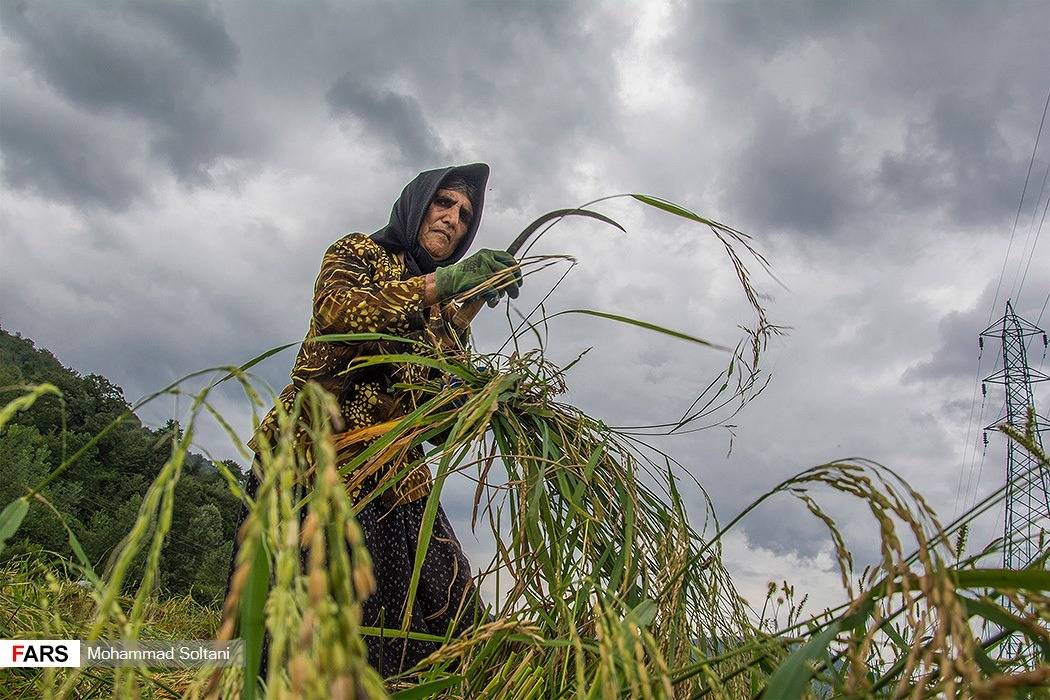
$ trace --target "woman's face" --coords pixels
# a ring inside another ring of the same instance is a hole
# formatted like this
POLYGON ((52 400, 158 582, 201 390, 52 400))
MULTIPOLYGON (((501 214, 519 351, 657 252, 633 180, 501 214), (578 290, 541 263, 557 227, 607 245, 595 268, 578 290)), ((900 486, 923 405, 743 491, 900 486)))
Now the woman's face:
POLYGON ((419 243, 424 248, 434 261, 441 261, 449 257, 457 248, 469 229, 474 213, 469 199, 464 193, 440 187, 433 197, 422 220, 418 234, 419 243))

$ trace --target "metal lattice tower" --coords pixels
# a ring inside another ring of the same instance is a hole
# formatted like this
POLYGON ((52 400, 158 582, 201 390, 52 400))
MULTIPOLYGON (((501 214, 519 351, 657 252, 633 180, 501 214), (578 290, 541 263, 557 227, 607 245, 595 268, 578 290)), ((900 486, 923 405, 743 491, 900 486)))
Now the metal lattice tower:
MULTIPOLYGON (((1006 494, 1003 566, 1010 569, 1024 569, 1043 554, 1050 538, 1050 474, 1023 446, 1009 438, 1007 445, 1006 494)), ((1002 369, 987 377, 984 381, 1004 385, 1006 396, 1006 413, 988 428, 1007 423, 1024 433, 1030 415, 1035 417, 1034 434, 1036 443, 1042 447, 1041 432, 1050 422, 1036 414, 1032 388, 1032 383, 1050 380, 1046 375, 1028 365, 1025 342, 1027 338, 1041 334, 1045 348, 1048 336, 1041 329, 1016 315, 1008 300, 1005 315, 981 333, 982 345, 984 337, 998 337, 1002 344, 1002 369)), ((1000 649, 1001 657, 1030 660, 1034 658, 1033 649, 1020 635, 1014 634, 1000 649)))
MULTIPOLYGON (((1008 440, 1007 467, 1006 471, 1007 489, 1004 529, 1004 568, 1024 569, 1042 553, 1050 533, 1050 477, 1047 470, 1022 446, 1013 440, 1008 440)), ((1039 328, 1016 315, 1008 300, 1005 315, 981 333, 981 337, 998 337, 1002 344, 1003 368, 988 377, 984 381, 1005 385, 1006 413, 989 428, 1006 422, 1024 433, 1030 410, 1036 416, 1035 437, 1041 447, 1041 431, 1050 423, 1035 412, 1032 383, 1050 380, 1048 376, 1028 366, 1025 344, 1027 338, 1040 334, 1046 341, 1046 334, 1039 328)))

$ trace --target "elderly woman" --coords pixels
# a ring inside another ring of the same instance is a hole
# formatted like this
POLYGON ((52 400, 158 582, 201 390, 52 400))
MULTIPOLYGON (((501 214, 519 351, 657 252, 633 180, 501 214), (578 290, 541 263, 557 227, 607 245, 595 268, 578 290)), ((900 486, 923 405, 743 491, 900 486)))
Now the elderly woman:
MULTIPOLYGON (((370 236, 354 232, 333 243, 324 255, 315 286, 312 317, 307 338, 326 334, 379 332, 414 339, 433 340, 449 332, 447 300, 478 286, 497 272, 517 265, 514 257, 505 252, 483 249, 464 257, 477 232, 483 206, 489 167, 481 163, 422 172, 406 186, 394 205, 388 225, 370 236)), ((395 383, 411 381, 418 366, 376 365, 345 372, 354 359, 373 354, 405 351, 404 345, 384 342, 303 342, 291 373, 292 382, 278 398, 288 408, 305 382, 315 381, 336 397, 346 432, 397 419, 415 408, 413 393, 395 388, 395 383)), ((378 590, 363 602, 363 625, 399 627, 404 612, 422 516, 432 480, 428 464, 423 463, 368 504, 357 514, 373 564, 378 590)), ((444 636, 453 620, 459 633, 481 614, 481 602, 471 578, 471 568, 443 510, 439 507, 411 618, 411 630, 444 636)), ((385 677, 407 669, 437 648, 435 643, 393 638, 366 637, 370 663, 385 677)), ((381 472, 356 479, 350 495, 356 502, 373 490, 396 465, 389 465, 381 472)), ((500 292, 516 298, 521 279, 519 272, 500 292)), ((343 463, 362 448, 358 445, 337 457, 343 463)), ((406 455, 410 462, 423 455, 417 447, 406 455)), ((273 427, 273 414, 263 421, 262 431, 273 427)), ((497 292, 488 292, 485 298, 495 304, 497 292)), ((256 485, 253 473, 248 489, 252 491, 256 485)))

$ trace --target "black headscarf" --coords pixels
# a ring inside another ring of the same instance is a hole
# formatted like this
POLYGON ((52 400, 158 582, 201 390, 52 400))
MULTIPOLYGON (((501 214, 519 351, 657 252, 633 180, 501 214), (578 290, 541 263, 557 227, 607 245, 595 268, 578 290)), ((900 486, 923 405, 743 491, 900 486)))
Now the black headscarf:
POLYGON ((470 246, 479 226, 484 202, 485 189, 490 168, 483 162, 422 172, 404 188, 400 196, 393 206, 390 220, 387 226, 372 234, 371 239, 387 250, 393 253, 404 251, 406 267, 413 277, 433 272, 437 267, 451 264, 462 258, 470 246), (474 186, 475 192, 472 202, 473 217, 468 230, 456 249, 449 257, 439 262, 434 261, 418 241, 419 228, 430 201, 443 182, 457 176, 474 186))

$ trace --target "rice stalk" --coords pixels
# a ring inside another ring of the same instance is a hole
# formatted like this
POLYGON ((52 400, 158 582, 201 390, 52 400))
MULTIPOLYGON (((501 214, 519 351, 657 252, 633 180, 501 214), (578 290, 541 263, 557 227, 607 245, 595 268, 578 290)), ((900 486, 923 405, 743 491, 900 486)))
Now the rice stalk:
MULTIPOLYGON (((702 529, 691 522, 685 504, 691 495, 707 498, 686 467, 644 441, 646 435, 683 433, 719 424, 719 412, 741 410, 769 382, 759 365, 769 339, 782 330, 769 322, 744 260, 769 266, 745 234, 664 200, 633 194, 634 200, 706 226, 723 246, 757 318, 720 373, 675 421, 615 428, 558 399, 567 387, 566 370, 548 361, 543 346, 547 322, 560 314, 590 314, 711 349, 712 341, 611 312, 578 309, 547 314, 542 303, 522 318, 508 353, 477 354, 461 346, 433 346, 380 334, 330 335, 309 342, 392 341, 402 350, 363 358, 347 370, 387 363, 419 369, 400 388, 413 397, 415 408, 401 418, 353 435, 340 432, 334 398, 308 384, 290 408, 278 404, 276 435, 260 434, 254 494, 244 493, 231 473, 223 474, 249 512, 238 536, 238 557, 215 637, 246 639, 246 668, 204 669, 176 686, 186 697, 423 697, 518 698, 995 697, 1045 686, 1050 655, 1050 576, 1042 566, 1015 573, 981 566, 1001 543, 964 558, 960 533, 975 516, 996 503, 995 494, 946 529, 919 493, 890 469, 863 459, 841 460, 807 469, 777 485, 722 527, 708 502, 702 529), (437 474, 425 511, 406 610, 411 611, 442 490, 452 473, 465 473, 477 481, 471 522, 490 527, 497 549, 487 567, 499 593, 491 619, 478 621, 460 637, 415 633, 408 615, 364 629, 360 603, 376 586, 355 513, 418 466, 406 457, 416 446, 437 474), (722 539, 766 500, 785 496, 798 500, 801 517, 816 517, 827 529, 847 604, 838 609, 807 615, 786 581, 772 609, 756 614, 736 591, 722 561, 722 539), (409 671, 383 682, 368 664, 362 636, 378 634, 444 641, 444 645, 409 671), (880 544, 878 562, 858 574, 848 540, 822 501, 828 493, 850 496, 868 511, 880 544), (384 474, 379 486, 362 503, 352 503, 345 486, 374 473, 384 474), (1011 635, 1022 635, 1036 651, 1033 658, 1003 659, 997 652, 1011 635), (350 461, 338 463, 339 447, 360 442, 362 447, 350 461), (530 349, 518 342, 517 331, 535 332, 541 347, 530 349), (785 605, 787 624, 774 627, 785 605)), ((97 577, 90 591, 91 608, 77 636, 137 639, 149 629, 161 548, 169 534, 173 493, 199 417, 212 416, 242 452, 244 441, 208 402, 209 392, 226 380, 238 382, 254 408, 266 406, 247 371, 276 350, 229 369, 195 395, 186 430, 144 498, 138 517, 104 577, 97 577), (123 590, 131 560, 144 549, 146 565, 142 583, 129 601, 123 590)), ((99 685, 122 697, 170 692, 160 673, 139 668, 114 671, 99 685)), ((78 669, 42 673, 37 687, 58 697, 77 695, 100 680, 95 673, 78 669)), ((11 633, 70 628, 47 608, 63 594, 55 577, 35 603, 37 614, 11 633)), ((0 514, 0 536, 14 535, 26 495, 0 514)), ((1031 434, 1003 429, 1047 464, 1031 434)), ((83 451, 79 451, 33 489, 33 494, 52 483, 83 451)), ((147 399, 180 389, 180 381, 147 399)))

